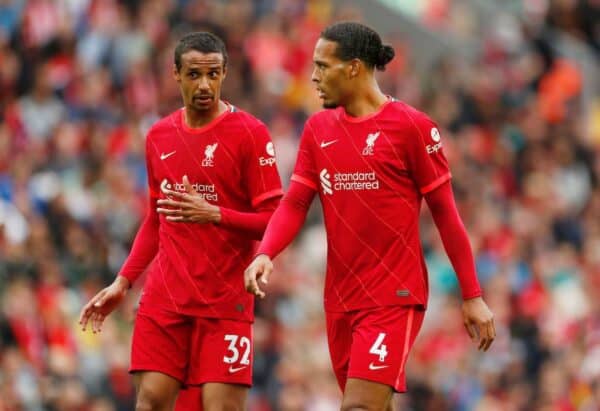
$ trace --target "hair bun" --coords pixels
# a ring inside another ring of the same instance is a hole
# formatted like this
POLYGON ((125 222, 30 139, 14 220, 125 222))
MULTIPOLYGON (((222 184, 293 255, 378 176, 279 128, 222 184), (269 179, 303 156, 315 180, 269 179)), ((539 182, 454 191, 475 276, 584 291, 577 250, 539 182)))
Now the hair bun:
POLYGON ((385 70, 385 66, 395 57, 395 52, 393 48, 389 45, 382 45, 379 52, 378 59, 376 66, 377 69, 383 71, 385 70))

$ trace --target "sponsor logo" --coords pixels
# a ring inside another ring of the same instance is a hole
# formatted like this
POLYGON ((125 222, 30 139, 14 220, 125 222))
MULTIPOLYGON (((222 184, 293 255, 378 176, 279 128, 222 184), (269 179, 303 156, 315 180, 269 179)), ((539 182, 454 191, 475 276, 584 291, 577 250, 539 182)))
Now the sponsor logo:
POLYGON ((372 370, 377 370, 389 367, 389 365, 376 365, 372 363, 369 364, 369 369, 372 370))
POLYGON ((206 146, 204 154, 205 154, 205 157, 202 162, 202 166, 205 167, 213 167, 214 165, 214 153, 218 146, 218 143, 214 143, 214 144, 206 146))
POLYGON ((272 166, 276 163, 274 146, 272 142, 268 142, 265 149, 267 153, 270 157, 262 157, 262 155, 259 159, 259 162, 260 166, 272 166))
POLYGON ((332 187, 332 184, 330 179, 330 175, 327 169, 323 169, 320 173, 320 180, 324 195, 325 194, 333 195, 332 187))
POLYGON ((230 372, 228 373, 235 373, 244 369, 248 367, 246 366, 236 367, 230 366, 228 371, 230 372))
POLYGON ((166 153, 161 153, 160 158, 162 160, 164 160, 176 153, 176 151, 172 151, 172 152, 165 154, 166 153))
POLYGON ((353 191, 376 190, 380 189, 380 183, 375 172, 336 173, 332 176, 326 168, 320 171, 320 180, 322 189, 324 194, 332 195, 334 191, 353 191))
POLYGON ((338 140, 337 138, 336 140, 328 141, 329 142, 322 141, 320 145, 321 148, 325 148, 337 142, 338 140))
MULTIPOLYGON (((214 202, 218 202, 218 194, 216 191, 214 184, 202 184, 195 182, 197 183, 191 183, 192 188, 205 200, 214 202)), ((165 179, 164 178, 160 186, 162 190, 166 189, 181 192, 185 192, 185 187, 183 183, 172 183, 165 179)))
POLYGON ((430 130, 430 135, 432 139, 436 144, 430 144, 426 146, 426 149, 428 154, 432 154, 437 152, 442 148, 441 137, 438 129, 434 127, 430 130))
POLYGON ((273 143, 272 142, 268 142, 266 146, 266 152, 271 156, 275 156, 275 152, 273 143))
POLYGON ((363 149, 362 154, 365 155, 374 155, 374 145, 380 134, 380 131, 376 131, 378 132, 368 134, 366 141, 366 147, 363 149))

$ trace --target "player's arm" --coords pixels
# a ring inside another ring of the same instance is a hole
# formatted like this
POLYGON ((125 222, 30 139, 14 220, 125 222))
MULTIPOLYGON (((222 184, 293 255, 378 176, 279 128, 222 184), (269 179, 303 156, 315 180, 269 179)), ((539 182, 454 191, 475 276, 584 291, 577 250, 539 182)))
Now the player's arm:
POLYGON ((300 230, 306 218, 308 210, 316 192, 313 188, 301 183, 292 180, 288 191, 275 211, 267 226, 263 239, 257 252, 257 256, 245 271, 244 276, 245 286, 247 291, 262 298, 265 294, 258 286, 258 278, 266 285, 269 276, 273 269, 272 260, 276 256, 291 243, 300 230))
POLYGON ((487 350, 496 336, 492 314, 482 297, 482 292, 477 277, 474 259, 467 232, 459 215, 452 190, 451 183, 447 181, 425 195, 425 199, 431 211, 433 219, 440 234, 444 247, 458 278, 463 298, 463 315, 466 329, 473 340, 479 337, 479 349, 487 350))
POLYGON ((151 159, 150 133, 146 139, 146 157, 149 192, 149 206, 145 217, 136 235, 129 255, 112 284, 98 292, 81 310, 79 321, 84 332, 89 321, 93 333, 100 332, 105 317, 113 311, 122 300, 133 283, 144 271, 154 258, 158 250, 159 242, 159 218, 156 212, 156 200, 158 196, 157 190, 158 186, 153 178, 151 159))
POLYGON ((271 216, 279 203, 281 196, 281 190, 275 190, 272 194, 257 204, 254 211, 245 212, 215 205, 206 201, 201 194, 194 190, 188 178, 183 176, 184 192, 178 192, 162 187, 161 191, 168 198, 157 200, 157 213, 165 215, 167 221, 174 222, 207 224, 212 223, 231 229, 238 230, 248 234, 251 238, 260 240, 271 216))
POLYGON ((155 211, 155 200, 150 198, 150 205, 145 218, 139 228, 133 243, 131 251, 129 255, 112 284, 98 292, 81 310, 79 321, 84 332, 89 321, 94 333, 101 331, 102 324, 106 316, 111 313, 122 300, 133 283, 144 271, 156 255, 158 248, 158 231, 159 221, 157 213, 155 211))

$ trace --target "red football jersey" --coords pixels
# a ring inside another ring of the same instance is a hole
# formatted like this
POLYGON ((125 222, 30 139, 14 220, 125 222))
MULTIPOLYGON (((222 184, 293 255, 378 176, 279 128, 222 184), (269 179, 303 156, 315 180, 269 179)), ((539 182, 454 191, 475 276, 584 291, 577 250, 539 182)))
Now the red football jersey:
MULTIPOLYGON (((209 203, 243 212, 252 212, 263 200, 282 195, 281 181, 275 164, 274 149, 265 125, 249 114, 230 105, 227 111, 204 127, 195 129, 188 127, 184 120, 184 108, 158 121, 147 134, 146 153, 150 194, 156 198, 165 198, 160 186, 183 192, 183 175, 187 176, 194 189, 203 195, 209 203)), ((164 215, 160 215, 159 234, 159 250, 150 268, 140 303, 140 310, 164 309, 188 315, 245 320, 253 320, 253 296, 245 291, 243 280, 243 270, 250 262, 256 243, 242 233, 212 224, 180 223, 167 221, 164 215)))
POLYGON ((414 304, 426 306, 428 291, 427 272, 419 237, 419 214, 422 196, 450 179, 448 164, 443 152, 440 134, 435 124, 424 114, 401 102, 388 100, 377 113, 359 118, 348 117, 343 108, 322 111, 314 115, 307 121, 301 140, 297 161, 292 180, 302 183, 318 191, 323 208, 328 241, 327 272, 325 290, 325 309, 329 311, 346 311, 381 306, 414 304))

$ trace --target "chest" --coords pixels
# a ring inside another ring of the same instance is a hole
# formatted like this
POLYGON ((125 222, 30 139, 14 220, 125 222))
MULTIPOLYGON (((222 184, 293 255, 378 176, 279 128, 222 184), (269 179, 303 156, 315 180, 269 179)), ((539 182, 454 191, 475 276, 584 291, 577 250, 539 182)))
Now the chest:
POLYGON ((385 173, 397 173, 406 169, 405 160, 406 156, 403 132, 397 129, 374 124, 367 126, 340 125, 329 128, 329 132, 315 132, 314 151, 315 164, 319 169, 326 168, 341 172, 360 172, 375 171, 385 173))
POLYGON ((166 179, 170 181, 181 181, 184 175, 187 175, 190 181, 199 185, 239 182, 241 174, 241 168, 245 160, 243 148, 235 139, 222 137, 215 133, 199 136, 174 135, 166 138, 157 139, 154 144, 154 152, 150 154, 151 160, 153 165, 152 170, 155 179, 160 182, 166 179))

